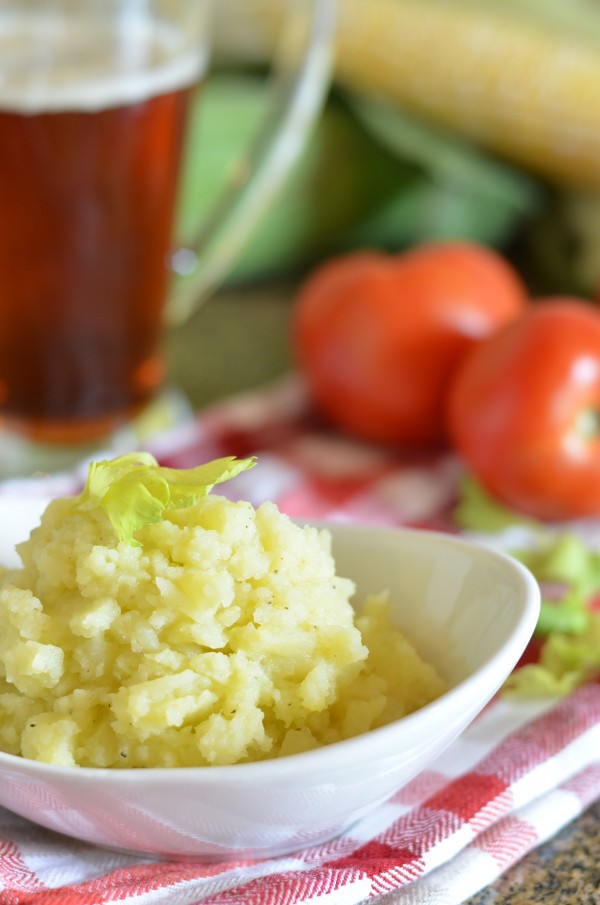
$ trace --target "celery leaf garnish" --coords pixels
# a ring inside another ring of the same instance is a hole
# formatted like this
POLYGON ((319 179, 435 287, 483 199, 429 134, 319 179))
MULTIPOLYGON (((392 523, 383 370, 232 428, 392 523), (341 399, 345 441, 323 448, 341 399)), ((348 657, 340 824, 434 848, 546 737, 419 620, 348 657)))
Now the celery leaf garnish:
POLYGON ((155 458, 149 453, 138 452, 90 464, 86 486, 77 500, 77 505, 84 509, 100 507, 105 510, 120 540, 132 546, 141 546, 135 535, 136 531, 145 525, 155 523, 161 520, 166 510, 187 508, 209 493, 215 485, 230 479, 257 463, 255 458, 241 459, 231 456, 218 459, 190 469, 176 469, 159 466, 155 458))

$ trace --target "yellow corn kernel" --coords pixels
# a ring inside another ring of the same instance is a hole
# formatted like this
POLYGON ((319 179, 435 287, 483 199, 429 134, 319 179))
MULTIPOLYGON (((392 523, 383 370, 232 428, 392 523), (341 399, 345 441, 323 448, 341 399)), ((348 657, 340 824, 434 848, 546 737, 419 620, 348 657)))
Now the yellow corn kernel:
MULTIPOLYGON (((339 0, 335 77, 338 83, 364 95, 373 94, 393 102, 413 114, 452 129, 496 153, 561 185, 600 188, 600 48, 533 18, 520 17, 498 5, 444 0, 339 0)), ((228 0, 227 7, 236 7, 235 23, 241 36, 246 16, 246 52, 255 56, 274 46, 283 8, 281 0, 228 0)), ((233 17, 228 16, 230 31, 233 17)))

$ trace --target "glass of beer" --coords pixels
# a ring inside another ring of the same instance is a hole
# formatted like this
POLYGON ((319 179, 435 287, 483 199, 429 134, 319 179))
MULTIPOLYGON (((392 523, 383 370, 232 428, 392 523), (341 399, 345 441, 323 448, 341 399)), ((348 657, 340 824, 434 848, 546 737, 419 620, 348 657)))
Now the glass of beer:
POLYGON ((168 309, 181 318, 219 282, 296 157, 327 88, 328 54, 332 41, 332 0, 282 0, 281 21, 301 36, 293 60, 282 67, 272 113, 252 153, 237 170, 237 180, 195 243, 173 256, 173 225, 182 153, 191 98, 203 81, 210 56, 211 3, 199 0, 0 0, 0 441, 10 434, 46 445, 70 446, 101 440, 132 419, 156 394, 164 380, 161 344, 168 309), (187 274, 173 296, 172 260, 187 274))

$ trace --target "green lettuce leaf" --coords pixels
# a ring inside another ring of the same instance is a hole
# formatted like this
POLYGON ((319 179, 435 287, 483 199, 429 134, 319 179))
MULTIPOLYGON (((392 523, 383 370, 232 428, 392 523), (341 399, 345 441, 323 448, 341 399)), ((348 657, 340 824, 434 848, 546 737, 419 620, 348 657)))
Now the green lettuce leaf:
POLYGON ((597 593, 600 586, 600 555, 597 551, 589 549, 583 541, 571 531, 565 530, 549 536, 535 548, 510 551, 512 555, 523 563, 539 581, 542 589, 542 605, 536 629, 537 634, 548 635, 555 633, 566 633, 574 635, 581 635, 587 632, 590 620, 589 602, 597 593), (548 585, 563 586, 563 592, 559 599, 547 599, 543 589, 548 585))
POLYGON ((545 642, 541 650, 539 662, 535 664, 529 664, 514 671, 505 683, 503 691, 508 696, 527 698, 546 696, 566 695, 582 684, 595 678, 600 674, 600 614, 590 611, 586 634, 577 636, 565 633, 552 633, 545 642))
POLYGON ((459 500, 453 514, 454 520, 459 527, 465 530, 489 533, 495 533, 516 525, 523 525, 533 529, 541 529, 541 524, 535 520, 517 512, 505 506, 496 500, 472 477, 467 475, 462 479, 459 490, 459 500))
POLYGON ((574 634, 584 634, 589 627, 590 615, 586 601, 579 595, 567 592, 564 598, 559 601, 552 601, 542 598, 541 606, 536 629, 536 634, 550 635, 556 632, 574 634))
POLYGON ((589 608, 590 601, 600 592, 600 552, 589 548, 584 541, 571 530, 552 528, 498 503, 471 477, 467 476, 461 485, 459 502, 454 514, 456 523, 462 528, 474 532, 493 535, 516 526, 526 527, 531 543, 527 547, 508 549, 509 553, 524 564, 539 582, 542 593, 542 604, 535 634, 543 638, 539 662, 517 668, 507 680, 503 689, 506 694, 521 697, 532 697, 565 695, 600 672, 600 615, 589 608))
POLYGON ((108 460, 94 462, 90 465, 86 485, 76 502, 80 508, 87 509, 102 507, 107 513, 120 540, 132 546, 140 546, 140 542, 135 538, 135 532, 144 525, 156 523, 161 520, 166 510, 187 508, 209 493, 215 485, 230 479, 256 464, 255 457, 240 460, 233 456, 221 458, 190 469, 174 469, 159 466, 155 458, 149 453, 136 452, 108 460))
POLYGON ((566 696, 577 688, 584 680, 584 676, 579 673, 563 673, 557 676, 541 664, 530 664, 512 672, 503 686, 503 694, 507 697, 526 699, 546 697, 555 697, 566 696))

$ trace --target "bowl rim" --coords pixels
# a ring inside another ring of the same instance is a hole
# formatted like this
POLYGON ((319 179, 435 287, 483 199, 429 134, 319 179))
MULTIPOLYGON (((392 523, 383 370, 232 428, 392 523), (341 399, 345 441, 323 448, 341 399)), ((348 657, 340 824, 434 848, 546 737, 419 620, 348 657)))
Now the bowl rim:
POLYGON ((474 686, 486 687, 486 696, 475 712, 480 712, 500 687, 512 667, 506 668, 506 662, 515 665, 533 633, 540 612, 541 594, 538 582, 527 568, 512 556, 487 542, 442 531, 411 527, 374 525, 355 522, 317 521, 293 519, 298 523, 332 531, 340 531, 348 534, 364 532, 417 539, 421 542, 431 540, 447 546, 468 551, 474 550, 500 565, 511 574, 520 593, 521 613, 507 639, 488 660, 437 698, 415 711, 385 725, 346 739, 303 752, 256 761, 209 766, 122 768, 55 765, 0 751, 0 770, 10 769, 44 778, 68 779, 85 784, 91 779, 101 783, 137 784, 155 781, 177 784, 181 779, 211 784, 223 780, 230 782, 244 782, 248 779, 257 779, 261 773, 267 773, 270 782, 293 773, 297 775, 300 764, 305 775, 323 771, 323 759, 333 760, 338 768, 349 762, 356 763, 402 729, 410 730, 429 718, 434 720, 438 710, 442 715, 448 703, 467 695, 474 686))

